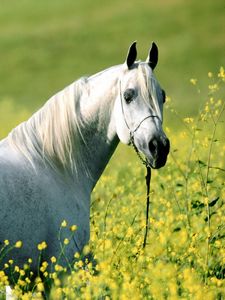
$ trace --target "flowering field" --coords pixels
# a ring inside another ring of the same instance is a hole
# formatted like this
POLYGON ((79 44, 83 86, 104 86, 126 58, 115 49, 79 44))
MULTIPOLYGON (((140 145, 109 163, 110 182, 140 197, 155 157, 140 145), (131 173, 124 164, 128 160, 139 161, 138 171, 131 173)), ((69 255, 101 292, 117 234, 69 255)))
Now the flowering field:
MULTIPOLYGON (((43 295, 50 299, 180 299, 224 299, 225 295, 225 174, 224 84, 225 80, 224 69, 220 67, 219 74, 208 73, 208 80, 207 99, 203 99, 196 79, 191 79, 191 83, 196 90, 196 101, 205 100, 199 115, 192 117, 180 118, 173 106, 173 101, 168 97, 164 112, 173 119, 174 128, 166 127, 165 129, 171 141, 171 153, 166 167, 158 171, 152 171, 150 214, 147 246, 143 250, 143 243, 145 228, 145 189, 144 176, 145 169, 135 155, 128 155, 129 161, 123 163, 124 149, 120 148, 102 177, 94 191, 92 198, 91 217, 91 241, 82 254, 74 253, 74 262, 64 268, 57 263, 57 258, 53 256, 49 262, 41 262, 37 279, 30 270, 31 260, 24 262, 24 268, 20 269, 12 259, 0 270, 0 299, 4 299, 5 286, 10 283, 5 271, 10 271, 11 279, 16 279, 15 293, 22 299, 42 299, 43 295), (51 285, 50 292, 47 288, 51 285)), ((77 229, 75 224, 68 224, 63 219, 58 232, 63 256, 64 251, 77 229), (62 231, 68 232, 68 238, 61 240, 62 231)), ((6 239, 0 253, 0 259, 14 247, 23 249, 22 241, 18 241, 15 245, 11 245, 6 239)), ((41 254, 48 246, 44 241, 37 246, 41 254)), ((171 126, 168 119, 166 126, 171 126)), ((27 113, 22 112, 22 117, 27 113)))

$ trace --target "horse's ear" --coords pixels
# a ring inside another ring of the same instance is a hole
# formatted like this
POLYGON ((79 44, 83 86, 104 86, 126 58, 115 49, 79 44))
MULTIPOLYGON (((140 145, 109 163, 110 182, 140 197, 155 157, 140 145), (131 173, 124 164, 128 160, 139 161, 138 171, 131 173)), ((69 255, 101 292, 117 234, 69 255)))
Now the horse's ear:
POLYGON ((130 69, 134 63, 136 59, 137 55, 136 45, 136 41, 132 43, 128 51, 127 58, 126 57, 126 62, 128 69, 130 69))
POLYGON ((150 48, 148 56, 146 61, 152 69, 153 71, 156 66, 158 61, 158 49, 157 45, 153 42, 151 48, 150 48))

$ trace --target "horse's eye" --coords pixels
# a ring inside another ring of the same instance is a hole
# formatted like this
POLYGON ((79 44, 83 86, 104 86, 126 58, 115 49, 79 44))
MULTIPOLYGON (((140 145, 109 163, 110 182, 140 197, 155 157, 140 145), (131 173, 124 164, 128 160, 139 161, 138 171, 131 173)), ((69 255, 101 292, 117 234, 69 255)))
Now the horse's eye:
POLYGON ((133 99, 135 94, 135 90, 133 89, 127 89, 124 93, 124 98, 127 103, 130 103, 133 99))
POLYGON ((162 94, 163 102, 164 104, 166 100, 166 94, 164 90, 162 90, 162 94))

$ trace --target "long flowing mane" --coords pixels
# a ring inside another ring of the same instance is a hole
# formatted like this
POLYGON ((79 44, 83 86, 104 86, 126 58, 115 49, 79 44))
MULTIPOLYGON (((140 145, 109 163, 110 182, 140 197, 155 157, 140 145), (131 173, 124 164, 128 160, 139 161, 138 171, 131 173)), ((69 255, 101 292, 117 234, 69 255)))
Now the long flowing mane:
POLYGON ((82 94, 88 90, 88 78, 83 78, 76 81, 49 99, 43 107, 38 111, 27 121, 22 123, 12 130, 8 136, 10 144, 14 146, 18 150, 33 164, 33 160, 39 158, 54 168, 62 168, 71 173, 75 173, 78 165, 83 163, 82 154, 79 150, 81 144, 84 140, 82 133, 83 122, 80 116, 80 99, 82 94), (76 146, 76 156, 73 155, 74 149, 76 146))

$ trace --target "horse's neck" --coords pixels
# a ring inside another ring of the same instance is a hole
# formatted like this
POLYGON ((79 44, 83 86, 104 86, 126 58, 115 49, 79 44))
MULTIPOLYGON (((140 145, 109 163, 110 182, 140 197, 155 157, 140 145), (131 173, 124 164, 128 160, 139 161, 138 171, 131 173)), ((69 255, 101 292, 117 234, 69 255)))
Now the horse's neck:
POLYGON ((89 78, 89 96, 84 96, 81 100, 81 114, 86 125, 84 131, 84 136, 86 147, 84 150, 86 154, 85 158, 87 170, 91 173, 89 177, 93 188, 101 175, 115 149, 118 144, 119 140, 116 133, 116 128, 114 118, 112 113, 113 111, 113 106, 118 93, 118 79, 120 70, 119 66, 93 76, 89 78))

